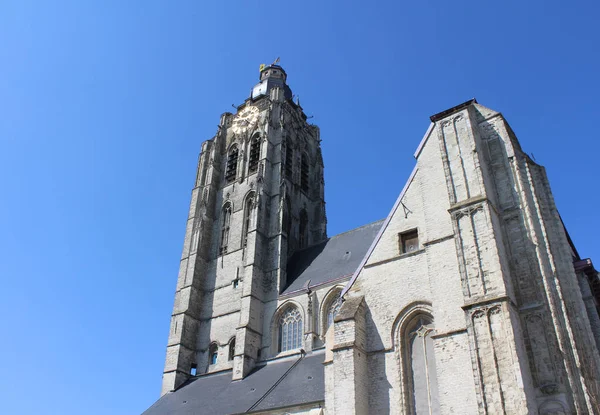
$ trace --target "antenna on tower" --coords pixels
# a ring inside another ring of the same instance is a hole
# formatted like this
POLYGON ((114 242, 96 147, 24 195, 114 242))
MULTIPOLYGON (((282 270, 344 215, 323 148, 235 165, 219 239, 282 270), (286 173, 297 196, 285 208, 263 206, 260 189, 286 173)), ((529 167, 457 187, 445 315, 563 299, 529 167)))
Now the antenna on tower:
POLYGON ((280 57, 276 57, 278 58, 270 65, 275 65, 280 61, 280 57))

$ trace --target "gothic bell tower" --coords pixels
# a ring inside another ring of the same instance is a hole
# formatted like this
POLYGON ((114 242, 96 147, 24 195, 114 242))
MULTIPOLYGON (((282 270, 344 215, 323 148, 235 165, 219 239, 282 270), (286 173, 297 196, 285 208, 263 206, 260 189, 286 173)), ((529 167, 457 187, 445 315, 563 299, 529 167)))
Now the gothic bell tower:
POLYGON ((286 264, 292 253, 326 239, 326 220, 324 196, 323 164, 319 128, 306 122, 307 118, 299 104, 294 102, 292 92, 287 83, 287 74, 280 65, 272 64, 261 68, 259 82, 254 86, 248 99, 238 107, 236 114, 223 113, 215 136, 202 144, 195 185, 192 194, 171 322, 163 380, 162 394, 175 389, 192 375, 232 369, 232 379, 241 379, 251 372, 256 362, 267 356, 259 356, 270 316, 265 315, 269 303, 276 302, 279 294, 286 286, 286 264))

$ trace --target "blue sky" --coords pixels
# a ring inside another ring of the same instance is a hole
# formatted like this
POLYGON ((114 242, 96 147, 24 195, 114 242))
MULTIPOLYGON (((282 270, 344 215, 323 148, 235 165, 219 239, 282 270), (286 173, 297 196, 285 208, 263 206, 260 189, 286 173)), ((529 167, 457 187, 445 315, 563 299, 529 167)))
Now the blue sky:
POLYGON ((599 2, 517 1, 402 2, 246 1, 46 1, 6 0, 0 3, 0 172, 2 192, 0 207, 0 332, 2 413, 11 414, 137 414, 158 399, 170 316, 190 194, 201 142, 214 136, 220 114, 243 102, 258 79, 258 66, 280 57, 292 89, 321 131, 326 177, 326 197, 330 236, 386 216, 414 165, 413 153, 429 124, 429 116, 472 98, 504 113, 526 151, 547 168, 557 205, 581 255, 600 261, 596 234, 600 228, 598 164, 599 134, 594 124, 599 112, 599 2))

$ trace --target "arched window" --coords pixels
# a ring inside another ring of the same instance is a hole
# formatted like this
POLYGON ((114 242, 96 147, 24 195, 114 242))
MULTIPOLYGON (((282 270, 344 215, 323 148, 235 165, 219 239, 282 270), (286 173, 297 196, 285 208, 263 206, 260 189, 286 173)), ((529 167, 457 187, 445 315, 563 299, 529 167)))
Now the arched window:
POLYGON ((293 174, 293 148, 290 146, 286 146, 285 151, 285 161, 284 165, 285 171, 285 177, 289 179, 290 180, 292 180, 293 174))
POLYGON ((248 233, 250 230, 252 224, 251 223, 253 210, 255 206, 255 196, 254 191, 247 196, 244 209, 243 235, 243 247, 247 246, 248 233))
POLYGON ((433 321, 430 315, 418 313, 405 324, 401 333, 403 366, 404 370, 404 383, 407 387, 405 403, 409 413, 417 415, 436 413, 440 413, 436 367, 432 335, 434 334, 433 321))
POLYGON ((295 349, 302 347, 303 325, 302 318, 299 310, 295 307, 289 307, 281 316, 279 320, 279 351, 282 352, 295 349))
POLYGON ((230 340, 229 347, 228 356, 228 360, 231 361, 234 359, 235 353, 235 349, 236 339, 235 337, 230 340))
MULTIPOLYGON (((288 237, 288 239, 291 237, 290 232, 291 234, 292 217, 291 202, 290 204, 289 198, 288 198, 285 203, 282 220, 282 229, 288 237)), ((288 243, 289 245, 289 240, 288 243)))
POLYGON ((300 213, 299 232, 299 246, 301 249, 306 247, 308 244, 308 219, 307 215, 306 210, 302 209, 300 213))
POLYGON ((228 245, 228 240, 230 227, 231 211, 231 204, 227 203, 223 208, 221 218, 221 241, 219 251, 219 255, 223 255, 227 253, 228 245))
POLYGON ((335 316, 338 312, 341 307, 342 303, 342 299, 338 296, 337 298, 330 303, 329 308, 327 314, 327 324, 325 328, 325 332, 326 332, 328 328, 332 326, 334 321, 335 316))
POLYGON ((342 304, 342 300, 340 296, 342 289, 341 287, 335 287, 329 291, 324 298, 320 306, 321 336, 325 337, 329 328, 333 325, 335 316, 339 311, 342 304))
POLYGON ((301 186, 302 190, 307 191, 309 187, 309 167, 308 156, 306 153, 302 153, 301 160, 301 186))
POLYGON ((218 359, 218 345, 214 342, 210 344, 209 351, 209 365, 214 365, 217 363, 218 359))
POLYGON ((228 154, 227 161, 226 172, 225 176, 227 183, 231 183, 236 179, 237 173, 238 156, 239 152, 237 146, 233 145, 230 149, 228 154))
POLYGON ((260 158, 260 136, 256 135, 253 139, 250 146, 249 163, 249 173, 253 173, 253 172, 257 171, 260 158))

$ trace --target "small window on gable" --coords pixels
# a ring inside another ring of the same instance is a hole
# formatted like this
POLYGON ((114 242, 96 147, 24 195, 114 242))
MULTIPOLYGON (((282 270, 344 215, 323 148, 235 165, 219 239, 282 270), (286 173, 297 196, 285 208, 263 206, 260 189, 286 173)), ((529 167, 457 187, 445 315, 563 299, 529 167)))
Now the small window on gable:
POLYGON ((191 366, 190 375, 192 376, 196 376, 197 372, 197 366, 196 364, 192 364, 191 366))
POLYGON ((231 183, 231 182, 235 181, 237 175, 238 153, 238 149, 236 145, 233 145, 230 150, 227 159, 226 173, 225 175, 227 183, 231 183))
POLYGON ((210 347, 209 348, 209 363, 210 365, 214 365, 217 363, 218 359, 218 345, 215 343, 211 343, 210 347))
POLYGON ((415 228, 414 230, 408 231, 400 234, 400 253, 403 254, 412 252, 418 250, 419 248, 418 232, 415 228))
POLYGON ((256 135, 253 139, 250 147, 249 162, 249 173, 257 172, 260 156, 260 136, 256 135))

